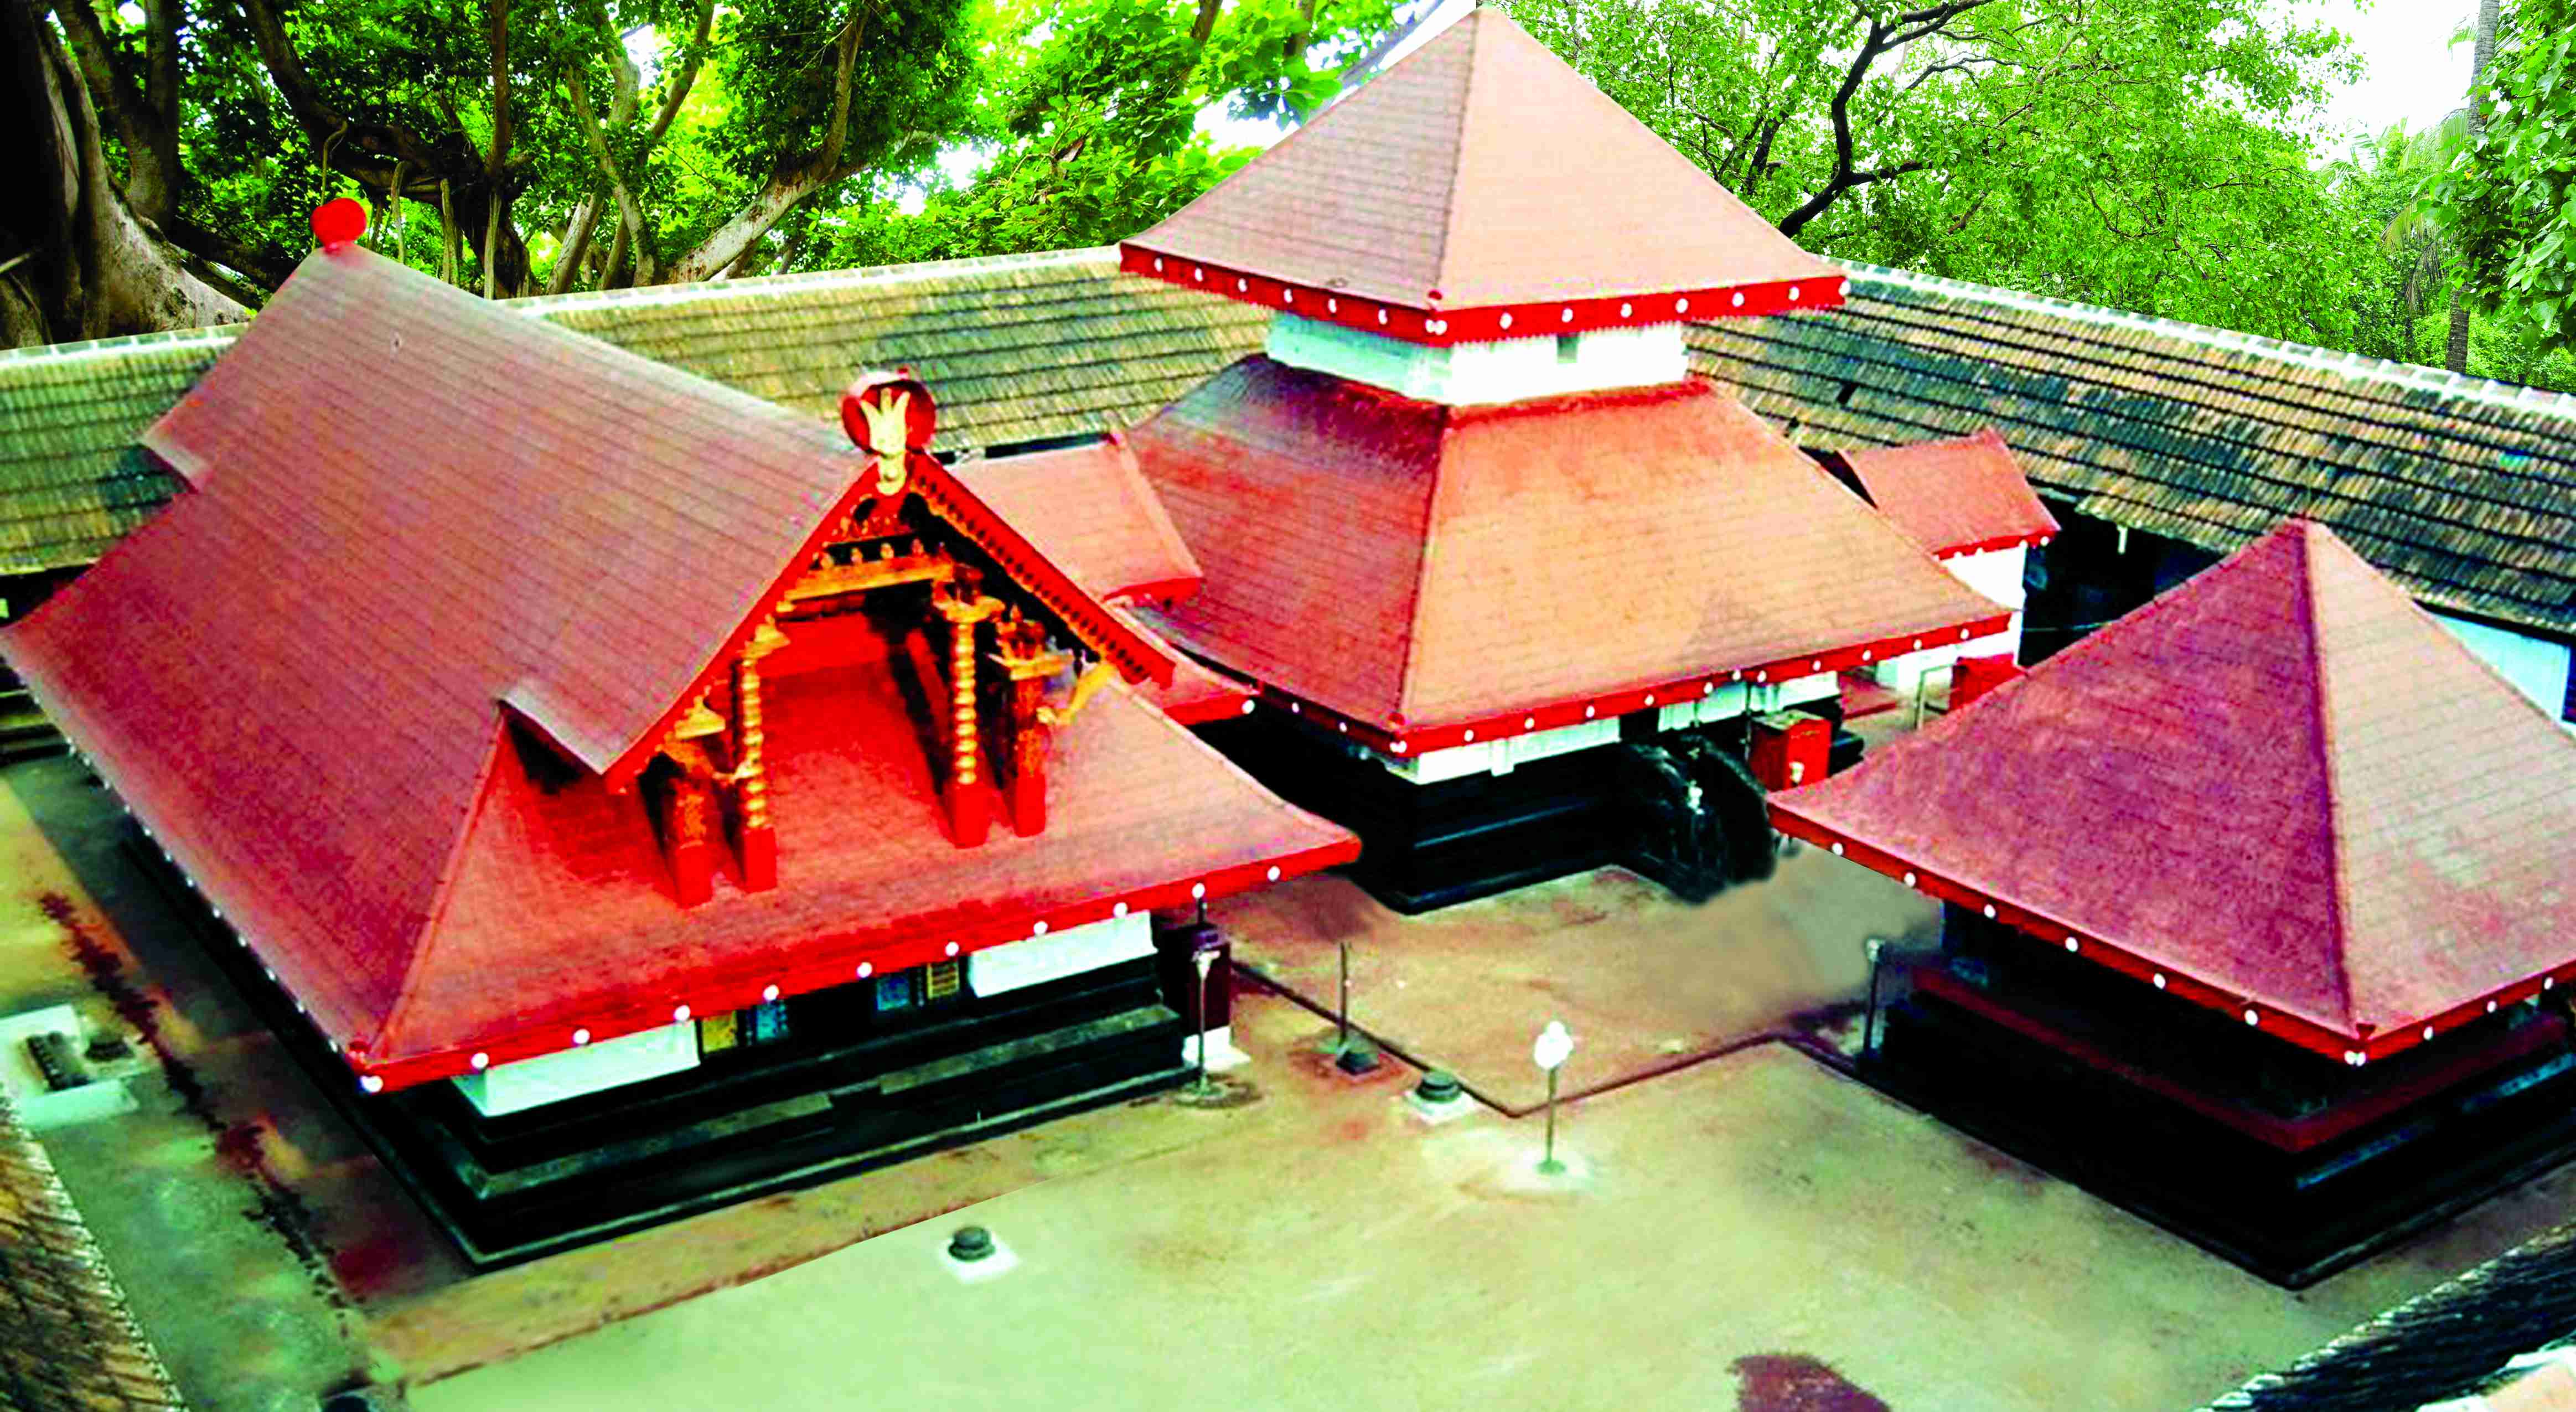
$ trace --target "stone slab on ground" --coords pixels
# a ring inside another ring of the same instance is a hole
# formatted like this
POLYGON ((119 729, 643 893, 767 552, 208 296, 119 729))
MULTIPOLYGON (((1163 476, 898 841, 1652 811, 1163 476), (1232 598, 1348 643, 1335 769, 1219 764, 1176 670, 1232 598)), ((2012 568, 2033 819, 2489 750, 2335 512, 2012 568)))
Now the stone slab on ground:
POLYGON ((269 1131, 260 1125, 277 1078, 257 1057, 272 1045, 186 966, 147 967, 128 937, 153 931, 150 897, 116 886, 114 862, 99 830, 61 830, 67 818, 98 807, 98 796, 66 759, 12 767, 0 797, 0 1013, 70 1003, 91 1031, 138 1033, 155 1061, 127 1081, 135 1110, 45 1132, 39 1140, 127 1296, 130 1308, 190 1405, 250 1412, 306 1412, 324 1394, 366 1379, 373 1363, 354 1310, 301 1232, 288 1189, 261 1176, 269 1131), (161 1064, 155 1046, 179 1058, 176 1066, 161 1064))
MULTIPOLYGON (((0 1013, 69 1003, 93 1029, 150 1030, 156 1064, 132 1082, 140 1111, 47 1141, 76 1201, 84 1204, 146 1327, 195 1405, 223 1408, 303 1407, 363 1374, 424 1383, 797 1264, 864 1239, 1022 1186, 1207 1141, 1271 1118, 1256 1101, 1195 1113, 1152 1101, 1084 1114, 936 1156, 753 1202, 475 1278, 233 989, 160 892, 121 850, 117 809, 72 760, 11 766, 0 786, 0 1013)), ((1238 1041, 1269 1052, 1294 1051, 1312 1022, 1302 1010, 1267 1011, 1277 1036, 1237 1024, 1238 1041)), ((1258 1058, 1233 1091, 1256 1096, 1266 1078, 1258 1058)), ((1410 1073, 1391 1063, 1384 1081, 1402 1089, 1410 1073)))
MULTIPOLYGON (((1540 1124, 1486 1113, 1436 1129, 1413 1123, 1388 1093, 1297 1074, 1324 1123, 1287 1124, 1024 1190, 726 1291, 414 1392, 419 1412, 725 1405, 745 1395, 814 1411, 926 1406, 1089 1408, 1762 1408, 1875 1404, 1776 1400, 1800 1389, 1853 1388, 1893 1408, 2171 1412, 2281 1364, 2539 1224, 2536 1200, 2457 1233, 2435 1268, 2404 1252, 2292 1296, 1773 1045, 1579 1102, 1563 1118, 1568 1177, 1537 1177, 1540 1124), (1008 1242, 1019 1262, 1005 1277, 964 1286, 941 1263, 950 1227, 973 1222, 1008 1242)), ((1283 1004, 1257 996, 1239 1014, 1283 1004)))
POLYGON ((1867 987, 1866 940, 1933 935, 1939 924, 1939 905, 1895 882, 1814 849, 1784 855, 1774 878, 1733 888, 1700 905, 1687 904, 1623 869, 1608 868, 1413 917, 1395 914, 1344 878, 1321 874, 1211 905, 1210 916, 1233 937, 1238 962, 1324 1013, 1338 1004, 1338 941, 1352 943, 1352 1023, 1417 1064, 1450 1069, 1479 1098, 1510 1113, 1526 1113, 1545 1102, 1545 1078, 1531 1061, 1531 1042, 1549 1020, 1563 1020, 1578 1042, 1560 1081, 1567 1096, 1595 1092, 1684 1065, 1757 1037, 1832 1028, 1838 1010, 1856 1008, 1867 987))

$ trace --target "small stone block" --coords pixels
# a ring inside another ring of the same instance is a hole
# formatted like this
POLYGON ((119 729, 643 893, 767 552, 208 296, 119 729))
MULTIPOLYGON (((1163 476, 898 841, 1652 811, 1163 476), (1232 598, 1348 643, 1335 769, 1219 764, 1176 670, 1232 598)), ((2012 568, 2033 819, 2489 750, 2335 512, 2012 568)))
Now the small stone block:
POLYGON ((959 1228, 941 1250, 941 1263, 963 1283, 976 1283, 998 1277, 1016 1268, 1017 1257, 987 1229, 977 1225, 959 1228))
POLYGON ((988 1229, 980 1226, 965 1226, 954 1232, 948 1247, 950 1258, 962 1261, 977 1261, 989 1258, 995 1253, 996 1245, 988 1229))
POLYGON ((1334 1062, 1343 1073, 1354 1076, 1374 1073, 1382 1065, 1382 1057, 1377 1045, 1366 1036, 1355 1032, 1349 1044, 1341 1050, 1334 1062))

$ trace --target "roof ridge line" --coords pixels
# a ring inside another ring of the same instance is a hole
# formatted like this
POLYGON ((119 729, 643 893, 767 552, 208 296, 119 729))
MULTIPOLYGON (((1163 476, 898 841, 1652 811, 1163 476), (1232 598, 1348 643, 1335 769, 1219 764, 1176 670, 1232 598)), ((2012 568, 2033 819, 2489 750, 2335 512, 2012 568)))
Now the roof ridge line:
POLYGON ((1414 563, 1406 614, 1406 628, 1395 699, 1394 734, 1400 738, 1408 728, 1419 728, 1408 713, 1419 662, 1420 627, 1436 540, 1439 506, 1449 478, 1443 473, 1450 437, 1454 431, 1456 407, 1439 406, 1438 429, 1430 460, 1430 484, 1424 495, 1422 545, 1414 563))
MULTIPOLYGON (((469 805, 453 831, 427 907, 413 934, 413 942, 397 993, 371 1040, 371 1046, 397 1031, 417 993, 417 981, 435 941, 437 929, 452 901, 455 883, 463 862, 467 845, 484 816, 498 762, 507 742, 509 708, 496 700, 490 744, 472 785, 469 805)), ((369 1060, 380 1060, 382 1056, 369 1052, 369 1060)))
MULTIPOLYGON (((2408 430, 2379 409, 2395 410, 2404 406, 2392 392, 2413 386, 2399 379, 2370 379, 2351 376, 2355 369, 2288 359, 2285 365, 2330 373, 2345 380, 2343 389, 2322 389, 2337 397, 2349 397, 2377 404, 2375 409, 2337 417, 2338 422, 2361 421, 2373 427, 2408 430)), ((2286 408, 2313 408, 2313 400, 2292 395, 2300 386, 2294 382, 2284 389, 2252 392, 2229 390, 2221 372, 2211 372, 2211 366, 2174 355, 2160 355, 2189 369, 2188 375, 2169 374, 2153 377, 2157 382, 2176 382, 2217 396, 2252 399, 2286 408)), ((1918 321, 1926 317, 1949 317, 2008 328, 2022 327, 1990 312, 1914 305, 1902 306, 1916 317, 1904 319, 1890 312, 1859 309, 1846 304, 1842 317, 1891 323, 1913 332, 1955 338, 1961 335, 1938 324, 1918 321)), ((2084 365, 2087 377, 2115 390, 2130 391, 2104 376, 2096 377, 2093 370, 2120 371, 2136 369, 2135 348, 2100 339, 2088 339, 2086 348, 2067 351, 2062 356, 2084 365)), ((2511 451, 2499 439, 2514 429, 2494 422, 2478 421, 2459 440, 2496 452, 2511 451)), ((2526 388, 2539 399, 2528 403, 2509 397, 2482 401, 2479 406, 2493 411, 2549 411, 2547 400, 2566 395, 2526 388)), ((2483 467, 2489 474, 2501 474, 2554 484, 2562 483, 2566 477, 2487 464, 2483 467)), ((2157 395, 2162 398, 2204 408, 2214 405, 2199 395, 2157 395)), ((2136 330, 2135 324, 2093 319, 2097 327, 2136 330)), ((1742 335, 1771 348, 1781 342, 1748 332, 1742 335)), ((1693 324, 1694 328, 1730 333, 1715 323, 1693 324)), ((1890 357, 1862 360, 1892 367, 1900 366, 1890 357)), ((2576 420, 2576 398, 2569 398, 2567 416, 2576 420)), ((2461 458, 2444 458, 2443 464, 2480 464, 2461 458)), ((2319 435, 2334 435, 2338 432, 2300 427, 2319 435)), ((2138 318, 2152 324, 2170 325, 2170 321, 2138 318)), ((1995 301, 1999 307, 2016 308, 2023 306, 1995 301)), ((2171 325, 2185 331, 2195 326, 2171 325)), ((2203 330, 2224 336, 2224 330, 2203 330)), ((2078 311, 2089 306, 2066 306, 2078 311)), ((1982 287, 1958 286, 1969 291, 1982 287)), ((2094 311, 2116 315, 2120 311, 2094 311)))
POLYGON ((2576 396, 2523 384, 2514 384, 2332 349, 2046 296, 2032 295, 1991 285, 1846 260, 1843 267, 1857 278, 1930 291, 1963 294, 1994 305, 2067 315, 2080 321, 2176 336, 2190 342, 2254 354, 2349 377, 2354 381, 2391 383, 2506 408, 2536 412, 2576 422, 2576 396))
POLYGON ((726 298, 741 290, 753 295, 834 289, 861 285, 924 282, 940 276, 1014 268, 1037 268, 1100 261, 1115 269, 1116 246, 1093 246, 768 275, 670 285, 530 296, 495 302, 529 316, 545 317, 562 312, 609 308, 632 308, 726 298))
POLYGON ((2336 949, 2335 979, 2347 1032, 2367 1041, 2356 1010, 2351 969, 2346 963, 2349 871, 2346 863, 2342 819, 2345 808, 2336 765, 2334 717, 2335 699, 2329 684, 2322 640, 2324 625, 2317 608, 2319 592, 2316 535, 2332 533, 2314 521, 2300 520, 2297 533, 2300 562, 2298 609, 2304 619, 2306 653, 2317 706, 2313 741, 2325 803, 2328 859, 2331 875, 2327 896, 2332 943, 2336 949))
POLYGON ((0 366, 16 363, 71 361, 153 347, 173 348, 226 345, 238 339, 250 326, 249 319, 234 323, 203 326, 71 342, 29 345, 0 350, 0 366))
MULTIPOLYGON (((1461 94, 1455 110, 1452 143, 1453 160, 1448 164, 1446 189, 1442 194, 1443 220, 1432 262, 1433 277, 1443 283, 1435 292, 1446 298, 1447 255, 1456 235, 1459 222, 1459 184, 1468 129, 1468 108, 1474 97, 1477 64, 1484 51, 1485 29, 1479 21, 1482 9, 1474 5, 1416 48, 1427 48, 1464 24, 1477 26, 1467 36, 1469 48, 1460 82, 1461 94)), ((1433 13, 1438 9, 1442 0, 1433 0, 1433 13)))

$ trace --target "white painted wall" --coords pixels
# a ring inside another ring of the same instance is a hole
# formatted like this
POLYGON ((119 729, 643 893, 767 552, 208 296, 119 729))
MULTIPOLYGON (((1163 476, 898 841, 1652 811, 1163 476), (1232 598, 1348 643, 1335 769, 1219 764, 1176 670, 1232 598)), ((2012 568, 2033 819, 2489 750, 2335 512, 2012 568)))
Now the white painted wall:
MULTIPOLYGON (((1520 763, 1612 743, 1620 739, 1620 718, 1609 718, 1399 757, 1354 745, 1396 776, 1417 784, 1433 784, 1481 773, 1504 774, 1520 763)), ((1727 683, 1695 700, 1652 708, 1658 731, 1727 719, 1747 711, 1768 712, 1837 696, 1840 686, 1837 673, 1826 672, 1774 683, 1727 683)))
MULTIPOLYGON (((2567 693, 2572 649, 2568 644, 2553 642, 2435 613, 2434 619, 2523 694, 2539 705, 2553 719, 2558 719, 2567 693)), ((2561 722, 2562 727, 2576 734, 2576 722, 2561 722)))
POLYGON ((696 1026, 691 1021, 668 1025, 566 1051, 502 1065, 451 1080, 484 1116, 498 1116, 691 1069, 699 1063, 696 1026))
POLYGON ((1562 360, 1555 335, 1438 347, 1417 344, 1283 312, 1274 313, 1264 349, 1275 361, 1339 376, 1421 400, 1456 406, 1506 403, 1557 394, 1667 384, 1688 376, 1688 363, 1680 324, 1666 324, 1577 334, 1572 361, 1562 360))
POLYGON ((1391 773, 1416 784, 1433 784, 1481 773, 1507 774, 1517 764, 1615 742, 1620 734, 1616 717, 1403 756, 1396 756, 1359 746, 1391 773))
POLYGON ((975 994, 989 996, 1047 982, 1151 955, 1153 950, 1149 915, 1138 912, 974 952, 967 959, 966 981, 975 994))
POLYGON ((2021 545, 2004 550, 1958 556, 1940 561, 1958 580, 2012 612, 2004 630, 1962 643, 1954 643, 1888 659, 1873 667, 1873 677, 1881 684, 1908 696, 1916 691, 1924 673, 1947 668, 1963 657, 2009 656, 2018 661, 2026 596, 2023 579, 2029 546, 2021 545))

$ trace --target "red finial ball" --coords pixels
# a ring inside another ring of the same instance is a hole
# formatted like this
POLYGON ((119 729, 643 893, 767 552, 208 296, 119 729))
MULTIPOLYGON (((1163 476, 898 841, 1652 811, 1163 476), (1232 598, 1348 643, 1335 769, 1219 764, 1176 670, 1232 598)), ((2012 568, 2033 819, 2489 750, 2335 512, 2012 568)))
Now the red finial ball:
POLYGON ((367 212, 361 202, 348 198, 339 198, 326 203, 316 209, 310 221, 313 233, 325 251, 338 251, 357 241, 366 232, 367 212))

